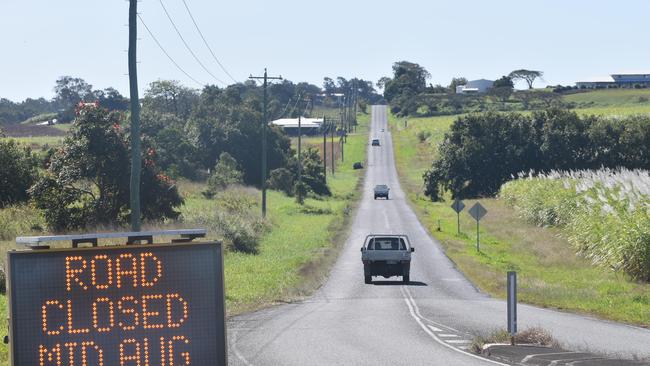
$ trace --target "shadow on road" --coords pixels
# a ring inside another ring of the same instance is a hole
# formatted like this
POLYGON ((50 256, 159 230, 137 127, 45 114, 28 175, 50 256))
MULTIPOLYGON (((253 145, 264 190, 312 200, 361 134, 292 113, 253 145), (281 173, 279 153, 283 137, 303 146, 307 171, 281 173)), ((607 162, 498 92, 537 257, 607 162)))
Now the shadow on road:
POLYGON ((411 281, 407 284, 405 284, 401 281, 373 281, 372 283, 373 285, 384 286, 398 286, 402 285, 411 286, 428 286, 426 283, 417 281, 411 281))

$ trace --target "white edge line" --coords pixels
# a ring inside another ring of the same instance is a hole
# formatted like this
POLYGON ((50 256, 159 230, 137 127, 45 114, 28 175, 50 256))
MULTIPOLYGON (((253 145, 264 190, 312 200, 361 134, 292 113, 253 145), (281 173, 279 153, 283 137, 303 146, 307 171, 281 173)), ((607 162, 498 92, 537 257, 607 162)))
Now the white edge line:
POLYGON ((554 355, 558 355, 575 353, 577 352, 568 351, 564 351, 562 352, 545 353, 539 354, 530 354, 525 357, 521 362, 524 363, 531 359, 532 358, 539 356, 554 355))
POLYGON ((510 366, 510 365, 492 360, 487 358, 481 357, 472 353, 461 350, 446 343, 438 338, 422 321, 415 313, 414 308, 417 309, 417 306, 414 301, 411 303, 412 299, 409 301, 410 294, 406 293, 403 287, 400 288, 404 296, 403 298, 407 305, 409 309, 410 314, 425 332, 433 339, 438 343, 454 351, 474 358, 483 361, 498 365, 506 366, 510 366))
POLYGON ((237 331, 235 330, 232 334, 231 338, 232 346, 231 348, 236 357, 240 359, 246 366, 253 366, 239 351, 238 347, 237 346, 237 331))
MULTIPOLYGON (((422 315, 421 314, 418 307, 416 305, 415 308, 415 312, 417 316, 424 320, 437 325, 438 326, 448 329, 448 330, 454 332, 459 333, 461 332, 457 330, 444 324, 437 322, 427 318, 422 315)), ((415 305, 415 301, 410 294, 410 292, 407 288, 401 287, 405 290, 404 291, 413 302, 415 305)))

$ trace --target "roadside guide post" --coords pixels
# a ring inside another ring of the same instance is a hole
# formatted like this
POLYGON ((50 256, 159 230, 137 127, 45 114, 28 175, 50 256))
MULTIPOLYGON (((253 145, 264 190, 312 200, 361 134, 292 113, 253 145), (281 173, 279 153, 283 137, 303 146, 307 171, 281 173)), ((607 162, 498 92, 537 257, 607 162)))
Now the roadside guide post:
POLYGON ((516 271, 509 271, 507 274, 507 310, 508 332, 511 338, 511 345, 515 346, 515 336, 517 332, 517 288, 516 271))
POLYGON ((451 206, 457 214, 457 233, 460 234, 460 212, 464 209, 465 205, 461 200, 456 199, 451 206))
POLYGON ((487 210, 478 202, 476 202, 470 209, 468 212, 476 221, 476 225, 477 251, 481 252, 480 251, 479 228, 479 221, 484 217, 487 212, 487 210))

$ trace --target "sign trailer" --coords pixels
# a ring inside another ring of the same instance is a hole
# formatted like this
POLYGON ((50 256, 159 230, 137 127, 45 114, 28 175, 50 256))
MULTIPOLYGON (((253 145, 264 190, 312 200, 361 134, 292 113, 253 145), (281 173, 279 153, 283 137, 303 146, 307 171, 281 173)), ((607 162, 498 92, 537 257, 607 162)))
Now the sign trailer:
POLYGON ((31 365, 107 365, 227 365, 224 291, 223 252, 219 242, 194 242, 193 238, 205 237, 205 229, 144 232, 35 237, 18 237, 16 243, 28 245, 32 250, 8 252, 8 289, 10 313, 10 334, 11 366, 31 365), (97 246, 98 239, 128 238, 127 245, 97 246), (153 236, 180 235, 181 239, 162 244, 153 244, 153 236), (71 240, 73 248, 50 248, 45 242, 71 240), (78 247, 83 242, 93 246, 78 247), (133 244, 138 240, 148 244, 133 244))

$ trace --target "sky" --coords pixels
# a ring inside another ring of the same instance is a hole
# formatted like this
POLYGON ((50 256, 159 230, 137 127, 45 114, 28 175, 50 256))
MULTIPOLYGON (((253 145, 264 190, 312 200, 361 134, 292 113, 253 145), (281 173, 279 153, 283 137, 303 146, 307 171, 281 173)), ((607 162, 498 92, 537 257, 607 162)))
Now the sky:
MULTIPOLYGON (((307 81, 320 86, 324 77, 358 77, 375 82, 383 76, 390 76, 392 63, 403 60, 419 63, 431 73, 430 83, 448 85, 452 77, 495 79, 515 69, 524 68, 544 71, 544 82, 535 85, 571 84, 622 72, 650 72, 649 26, 650 0, 339 0, 317 1, 278 0, 185 0, 212 50, 235 80, 242 81, 252 74, 260 76, 266 66, 270 75, 280 75, 295 82, 307 81)), ((52 98, 55 80, 63 74, 83 78, 96 89, 114 87, 128 97, 127 55, 128 39, 128 0, 24 0, 18 1, 0 0, 0 31, 2 42, 0 57, 0 97, 15 101, 39 97, 52 98)), ((168 53, 198 84, 178 70, 139 23, 138 76, 141 96, 149 83, 161 79, 178 80, 186 86, 200 88, 202 84, 221 84, 200 66, 180 40, 161 6, 162 2, 195 55, 218 80, 232 83, 205 47, 181 0, 142 0, 137 4, 143 20, 168 53)))

